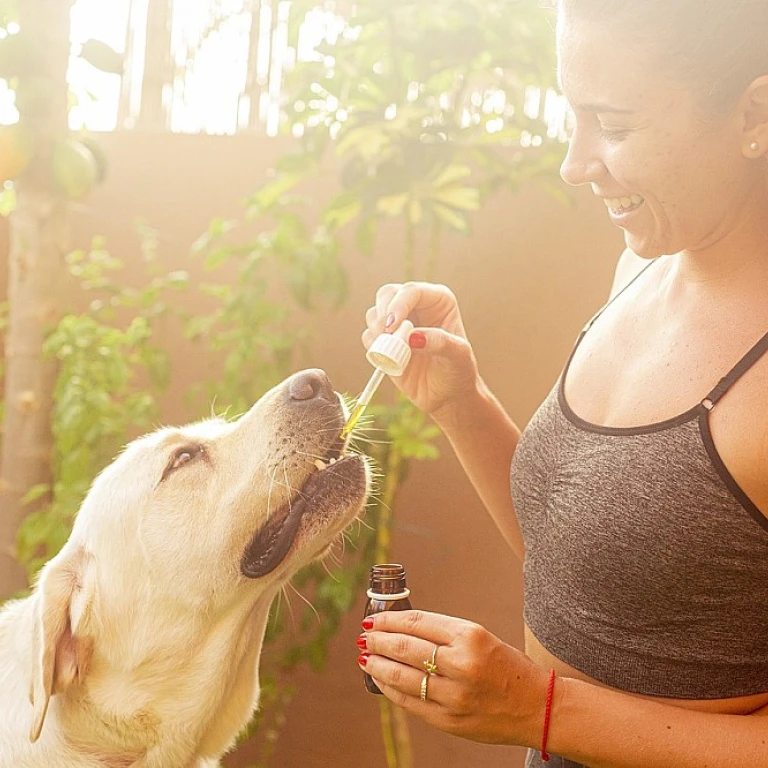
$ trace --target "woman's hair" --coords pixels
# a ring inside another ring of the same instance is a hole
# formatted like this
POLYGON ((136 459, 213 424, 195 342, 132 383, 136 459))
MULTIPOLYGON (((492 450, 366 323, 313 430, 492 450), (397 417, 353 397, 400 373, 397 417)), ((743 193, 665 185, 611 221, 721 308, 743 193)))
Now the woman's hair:
POLYGON ((620 26, 650 49, 657 48, 663 69, 671 79, 689 85, 699 92, 702 104, 708 111, 717 112, 730 108, 755 78, 768 73, 768 0, 554 0, 558 12, 571 20, 595 21, 620 26))

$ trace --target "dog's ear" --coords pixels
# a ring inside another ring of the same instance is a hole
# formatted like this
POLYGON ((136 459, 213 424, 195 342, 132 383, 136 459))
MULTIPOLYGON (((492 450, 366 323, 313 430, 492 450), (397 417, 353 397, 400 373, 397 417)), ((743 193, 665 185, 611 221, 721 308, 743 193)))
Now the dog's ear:
POLYGON ((31 681, 30 698, 33 708, 33 720, 30 732, 30 741, 35 743, 41 732, 51 696, 64 691, 75 681, 80 681, 85 674, 92 651, 92 640, 86 633, 90 608, 93 598, 92 585, 93 562, 83 549, 68 549, 61 552, 44 567, 37 585, 32 648, 33 666, 31 681))

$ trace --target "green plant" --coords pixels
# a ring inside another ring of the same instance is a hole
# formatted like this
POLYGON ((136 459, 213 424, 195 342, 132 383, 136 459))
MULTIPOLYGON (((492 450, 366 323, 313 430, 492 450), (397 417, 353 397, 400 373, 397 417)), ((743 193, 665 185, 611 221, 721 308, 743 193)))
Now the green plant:
POLYGON ((137 430, 150 427, 158 412, 154 394, 168 382, 168 356, 154 344, 152 323, 168 309, 164 299, 168 290, 187 286, 187 274, 178 272, 163 276, 157 275, 145 286, 138 289, 119 284, 114 276, 123 269, 123 264, 106 250, 101 239, 95 238, 90 251, 73 251, 67 258, 69 270, 85 293, 93 296, 86 312, 65 314, 47 340, 44 349, 46 355, 57 359, 59 366, 54 395, 53 428, 54 443, 52 483, 33 486, 23 499, 27 505, 44 498, 49 501, 24 518, 17 540, 17 555, 31 578, 48 559, 57 553, 68 537, 73 519, 93 479, 137 430))

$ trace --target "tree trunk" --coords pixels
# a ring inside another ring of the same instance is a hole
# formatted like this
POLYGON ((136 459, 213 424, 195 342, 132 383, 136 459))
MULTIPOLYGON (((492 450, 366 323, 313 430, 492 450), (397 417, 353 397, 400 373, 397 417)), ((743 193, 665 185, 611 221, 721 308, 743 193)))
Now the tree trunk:
POLYGON ((15 557, 16 534, 23 518, 32 509, 21 502, 30 487, 51 481, 51 414, 55 369, 54 362, 43 359, 42 348, 45 337, 60 316, 65 278, 65 256, 68 249, 68 206, 66 200, 54 191, 51 180, 50 161, 53 144, 67 135, 67 93, 66 74, 68 69, 71 0, 24 0, 19 6, 20 27, 38 42, 44 76, 51 81, 53 97, 42 114, 22 117, 39 142, 35 161, 17 184, 17 207, 9 219, 10 239, 8 298, 10 304, 5 349, 5 415, 0 456, 0 598, 11 594, 26 584, 25 573, 15 557))
POLYGON ((172 19, 173 0, 149 0, 146 27, 146 48, 140 110, 136 125, 142 130, 165 131, 169 130, 171 109, 170 96, 174 83, 174 72, 171 51, 172 19))

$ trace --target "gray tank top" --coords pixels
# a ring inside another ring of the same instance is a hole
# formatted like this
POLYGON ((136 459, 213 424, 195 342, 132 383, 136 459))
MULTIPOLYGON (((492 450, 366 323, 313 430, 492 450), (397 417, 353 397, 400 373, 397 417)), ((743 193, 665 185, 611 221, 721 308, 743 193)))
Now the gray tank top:
MULTIPOLYGON (((607 685, 646 695, 696 699, 735 697, 768 691, 768 520, 740 488, 719 456, 710 432, 708 415, 728 389, 768 348, 767 333, 701 402, 675 418, 634 428, 601 427, 580 419, 565 402, 564 383, 573 354, 552 391, 527 426, 515 451, 511 475, 512 495, 525 540, 524 589, 526 623, 540 642, 559 659, 607 685)), ((601 312, 581 331, 573 352, 601 312)))

